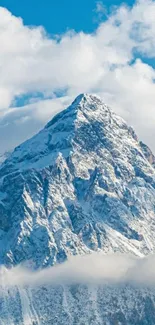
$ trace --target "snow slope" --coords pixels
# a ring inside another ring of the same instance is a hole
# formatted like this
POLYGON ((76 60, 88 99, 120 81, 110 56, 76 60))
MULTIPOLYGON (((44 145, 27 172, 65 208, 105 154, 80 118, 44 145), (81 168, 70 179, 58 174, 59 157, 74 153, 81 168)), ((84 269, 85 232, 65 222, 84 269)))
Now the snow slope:
POLYGON ((106 106, 98 97, 90 95, 79 95, 71 106, 52 119, 41 132, 15 149, 13 153, 2 164, 0 168, 0 244, 2 248, 0 252, 1 263, 8 264, 17 264, 24 260, 37 266, 36 267, 55 264, 64 260, 71 254, 85 253, 102 249, 105 252, 130 252, 136 255, 142 256, 154 251, 155 247, 154 239, 155 227, 154 219, 155 213, 154 209, 155 203, 155 171, 135 133, 126 123, 106 106))
MULTIPOLYGON (((105 253, 113 252, 130 253, 141 257, 155 251, 155 172, 154 165, 155 159, 149 148, 139 141, 134 131, 123 119, 119 117, 97 97, 93 95, 82 94, 75 99, 71 106, 57 115, 36 135, 16 148, 0 166, 0 263, 9 266, 17 265, 21 262, 35 268, 44 267, 65 261, 69 255, 84 254, 102 250, 105 253)), ((6 294, 2 289, 3 313, 3 319, 2 324, 40 324, 129 324, 146 324, 153 325, 155 321, 148 323, 140 322, 140 313, 149 314, 146 310, 147 299, 149 299, 149 306, 154 306, 154 298, 147 298, 148 292, 143 294, 129 289, 119 290, 118 309, 114 303, 112 309, 115 314, 115 320, 108 323, 108 311, 102 311, 107 307, 112 296, 118 296, 118 291, 114 288, 106 289, 106 298, 104 294, 104 288, 98 288, 88 293, 90 288, 80 288, 59 288, 58 294, 51 288, 40 288, 38 292, 34 290, 30 294, 22 288, 15 289, 15 293, 6 294), (123 313, 126 320, 120 321, 121 316, 116 320, 116 309, 120 310, 124 304, 119 301, 124 299, 132 303, 132 294, 136 295, 134 300, 139 304, 135 312, 138 323, 134 323, 133 308, 127 307, 123 313), (7 319, 5 315, 6 305, 11 298, 11 304, 15 307, 12 299, 16 300, 19 320, 7 319), (76 322, 76 309, 78 314, 82 307, 82 295, 85 300, 88 295, 88 310, 81 320, 76 322), (79 305, 76 305, 76 296, 80 297, 79 305), (90 322, 90 310, 95 311, 90 322), (49 313, 51 309, 55 310, 54 314, 49 313), (57 318, 61 311, 62 315, 59 320, 57 318), (42 300, 43 291, 45 301, 42 300), (131 315, 132 321, 128 321, 131 315), (38 300, 40 295, 41 304, 38 300), (48 293, 46 298, 46 289, 48 293)))

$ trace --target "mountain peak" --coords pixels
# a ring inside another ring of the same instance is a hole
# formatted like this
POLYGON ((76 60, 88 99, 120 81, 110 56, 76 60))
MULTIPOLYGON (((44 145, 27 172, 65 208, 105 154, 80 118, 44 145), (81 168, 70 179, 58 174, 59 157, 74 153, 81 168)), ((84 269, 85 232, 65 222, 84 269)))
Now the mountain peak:
POLYGON ((83 94, 78 95, 73 102, 70 107, 70 109, 80 110, 84 111, 86 110, 90 110, 94 111, 103 108, 101 109, 107 108, 107 105, 103 103, 103 102, 100 97, 95 94, 81 93, 83 94))
MULTIPOLYGON (((89 111, 93 111, 105 108, 108 109, 107 107, 100 98, 96 95, 89 94, 85 93, 82 93, 75 98, 71 105, 59 113, 50 121, 49 121, 45 127, 46 128, 48 128, 52 126, 56 123, 60 123, 60 121, 66 119, 68 116, 73 119, 78 119, 79 115, 78 114, 79 112, 83 112, 84 113, 89 111)), ((103 113, 102 111, 101 114, 103 113)), ((71 123, 71 118, 70 121, 71 123)))
POLYGON ((103 103, 100 97, 95 94, 82 93, 78 95, 74 100, 72 104, 72 105, 76 105, 75 106, 80 104, 81 103, 96 101, 97 100, 98 102, 102 102, 103 105, 103 103))
POLYGON ((153 157, 147 148, 139 142, 133 130, 124 120, 119 117, 96 96, 83 94, 76 98, 72 105, 53 118, 46 127, 33 137, 18 147, 14 151, 0 167, 0 243, 4 250, 0 256, 5 262, 17 264, 22 260, 33 260, 37 266, 52 264, 64 260, 68 254, 74 254, 101 249, 105 252, 117 251, 122 252, 131 252, 136 255, 142 256, 155 248, 154 240, 155 226, 153 222, 155 201, 155 171, 152 165, 153 157), (7 238, 10 245, 6 247, 5 242, 7 238))
MULTIPOLYGON (((33 268, 40 268, 64 262, 70 255, 86 254, 94 252, 113 253, 126 253, 142 257, 150 253, 155 253, 155 171, 154 166, 155 158, 147 146, 139 142, 132 128, 113 112, 97 97, 92 95, 82 94, 75 99, 71 106, 54 117, 43 130, 14 150, 0 167, 0 264, 11 267, 22 263, 33 268)), ((83 324, 117 324, 142 324, 142 318, 137 323, 138 315, 144 315, 144 309, 148 315, 148 320, 145 324, 155 324, 154 318, 150 314, 155 299, 151 291, 149 299, 148 291, 141 291, 141 304, 139 291, 126 286, 121 288, 121 297, 114 284, 114 291, 111 291, 112 286, 107 287, 108 281, 101 292, 101 285, 94 288, 83 285, 61 286, 57 284, 55 288, 51 286, 29 287, 20 285, 12 288, 7 286, 2 272, 1 298, 1 323, 7 324, 83 324), (133 308, 133 319, 130 311, 127 318, 123 317, 127 305, 132 306, 131 298, 136 306, 142 305, 142 309, 137 309, 136 317, 133 308), (80 313, 87 299, 87 308, 80 313), (103 304, 102 297, 107 297, 106 304, 103 304), (111 312, 115 309, 115 318, 111 312), (121 309, 123 301, 125 309, 121 309), (133 300, 136 291, 137 298, 133 300), (5 317, 8 309, 8 318, 5 317)), ((59 271, 58 278, 63 278, 59 271)))
MULTIPOLYGON (((18 169, 41 168, 54 164, 54 162, 60 152, 65 159, 75 152, 96 152, 96 150, 103 150, 109 151, 112 156, 114 151, 116 152, 118 146, 136 146, 138 150, 142 150, 138 143, 138 140, 134 131, 123 119, 118 116, 106 105, 102 101, 98 96, 89 94, 80 94, 69 107, 57 114, 39 133, 16 148, 6 161, 1 165, 0 174, 7 167, 8 172, 18 169)), ((119 152, 120 148, 118 148, 117 156, 119 152)))
POLYGON ((17 147, 7 160, 2 164, 2 168, 8 165, 9 172, 18 168, 27 169, 31 167, 40 168, 53 164, 58 154, 61 153, 65 158, 70 156, 70 153, 75 150, 86 151, 92 151, 99 147, 108 147, 112 142, 114 147, 115 140, 113 139, 119 137, 123 131, 125 138, 131 136, 132 140, 138 141, 132 127, 128 127, 124 120, 116 115, 107 105, 105 105, 99 97, 95 95, 85 94, 80 94, 73 102, 70 106, 56 115, 45 127, 45 128, 33 137, 17 147))

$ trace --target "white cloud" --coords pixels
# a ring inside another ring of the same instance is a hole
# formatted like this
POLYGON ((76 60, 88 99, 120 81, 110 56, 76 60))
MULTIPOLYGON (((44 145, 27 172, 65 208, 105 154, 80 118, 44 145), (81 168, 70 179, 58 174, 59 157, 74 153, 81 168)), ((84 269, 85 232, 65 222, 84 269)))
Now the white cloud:
POLYGON ((148 286, 155 287, 155 269, 154 271, 155 256, 153 255, 143 258, 139 258, 127 255, 116 254, 106 255, 99 253, 93 253, 93 254, 82 256, 78 256, 70 257, 68 261, 62 264, 39 271, 31 271, 21 266, 18 266, 9 270, 2 266, 0 269, 0 281, 3 285, 8 286, 21 285, 19 286, 26 285, 37 286, 49 284, 53 285, 76 284, 76 283, 101 285, 108 284, 130 284, 144 287, 148 286))
POLYGON ((96 6, 94 10, 93 10, 96 15, 95 14, 94 22, 98 22, 99 23, 103 18, 104 17, 108 16, 107 15, 107 10, 106 5, 105 7, 102 1, 97 1, 96 4, 96 6))
POLYGON ((10 150, 16 146, 21 142, 25 141, 25 139, 29 138, 41 129, 44 125, 49 120, 58 112, 62 110, 67 106, 68 106, 70 102, 70 98, 66 96, 60 98, 56 98, 50 99, 40 100, 34 103, 20 107, 11 108, 7 110, 2 112, 0 119, 0 140, 1 138, 0 147, 0 152, 2 153, 10 150))
POLYGON ((106 7, 104 6, 102 1, 97 1, 96 3, 96 7, 94 11, 97 13, 105 13, 106 11, 106 7))
MULTIPOLYGON (((1 140, 0 151, 7 150, 33 134, 55 113, 63 108, 73 97, 82 92, 96 92, 131 124, 135 127, 139 135, 155 150, 155 145, 152 139, 155 135, 155 81, 155 69, 146 63, 148 58, 155 58, 155 0, 140 0, 131 8, 124 5, 114 9, 93 34, 77 33, 70 31, 56 38, 49 37, 42 27, 33 27, 24 26, 22 20, 14 16, 4 8, 0 7, 0 123, 0 134, 5 140, 1 140), (10 108, 16 97, 33 92, 39 92, 47 97, 47 94, 54 99, 39 101, 22 108, 10 108), (56 100, 53 94, 59 92, 65 95, 56 100), (22 123, 22 131, 19 124, 22 123), (14 127, 16 123, 16 134, 14 127)), ((102 2, 98 2, 98 9, 102 2)))

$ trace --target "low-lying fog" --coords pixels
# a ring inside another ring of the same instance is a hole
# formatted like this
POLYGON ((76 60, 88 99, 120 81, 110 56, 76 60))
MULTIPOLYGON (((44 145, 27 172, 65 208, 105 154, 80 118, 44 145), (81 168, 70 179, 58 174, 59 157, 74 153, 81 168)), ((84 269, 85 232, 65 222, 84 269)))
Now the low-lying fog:
POLYGON ((104 255, 100 253, 94 253, 89 255, 83 256, 70 257, 68 261, 60 265, 36 271, 31 271, 23 266, 19 266, 8 270, 2 266, 0 269, 0 285, 9 286, 19 285, 22 286, 27 285, 34 286, 50 284, 52 285, 67 284, 67 285, 79 283, 86 284, 120 284, 129 283, 134 285, 147 286, 155 286, 155 256, 153 255, 143 258, 137 258, 132 256, 116 254, 108 255, 104 255))

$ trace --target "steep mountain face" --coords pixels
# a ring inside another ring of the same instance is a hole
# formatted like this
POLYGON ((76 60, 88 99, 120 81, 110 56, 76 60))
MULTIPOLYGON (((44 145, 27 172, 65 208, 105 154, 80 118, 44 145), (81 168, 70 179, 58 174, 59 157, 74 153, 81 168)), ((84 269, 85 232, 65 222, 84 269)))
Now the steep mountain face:
MULTIPOLYGON (((38 134, 15 149, 0 166, 0 263, 10 267, 23 262, 35 268, 44 267, 65 261, 69 255, 83 254, 90 253, 94 251, 130 253, 141 257, 155 251, 155 159, 149 148, 143 143, 139 142, 134 130, 104 104, 98 97, 90 95, 80 95, 75 100, 72 105, 52 119, 38 134)), ((155 325, 155 290, 135 288, 125 285, 121 287, 111 286, 90 286, 78 285, 51 287, 29 288, 16 287, 9 289, 4 282, 0 286, 0 325, 49 325, 53 324, 86 325, 155 325)))
POLYGON ((146 158, 155 169, 155 157, 148 146, 141 141, 140 140, 140 145, 143 152, 146 158))
POLYGON ((0 261, 6 265, 15 265, 21 262, 26 261, 37 267, 51 265, 63 261, 71 254, 81 254, 102 249, 105 253, 112 252, 130 252, 136 255, 142 256, 155 250, 155 178, 154 159, 147 147, 138 141, 137 137, 132 128, 106 106, 98 97, 90 95, 79 95, 70 107, 60 113, 49 122, 41 132, 15 149, 13 153, 1 164, 0 171, 0 261))

